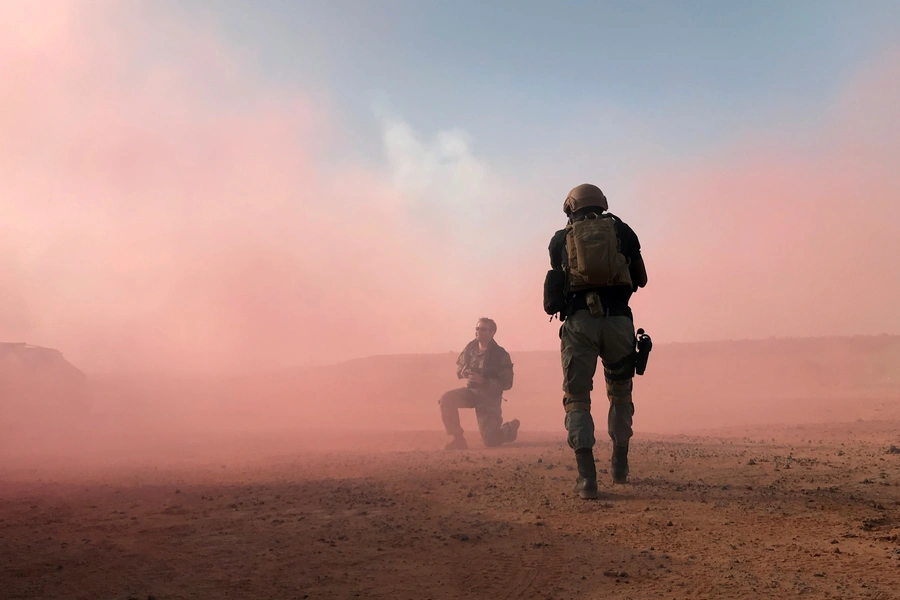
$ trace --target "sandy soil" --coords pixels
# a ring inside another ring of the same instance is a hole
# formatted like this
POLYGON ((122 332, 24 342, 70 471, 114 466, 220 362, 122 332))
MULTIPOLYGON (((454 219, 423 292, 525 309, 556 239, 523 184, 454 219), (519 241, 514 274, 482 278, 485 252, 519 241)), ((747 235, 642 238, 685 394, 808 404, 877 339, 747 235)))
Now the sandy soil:
POLYGON ((439 432, 376 434, 263 432, 232 437, 138 440, 116 456, 91 457, 92 468, 76 468, 48 459, 41 465, 8 459, 0 476, 0 593, 8 599, 343 598, 439 599, 448 598, 795 598, 900 598, 900 450, 892 449, 900 423, 871 421, 840 424, 720 429, 690 436, 656 436, 638 433, 633 443, 630 484, 614 487, 607 472, 609 448, 601 443, 596 454, 601 475, 601 500, 584 502, 571 494, 575 463, 559 432, 539 434, 524 431, 515 445, 485 450, 471 433, 469 451, 448 453, 440 449, 446 438, 439 432))

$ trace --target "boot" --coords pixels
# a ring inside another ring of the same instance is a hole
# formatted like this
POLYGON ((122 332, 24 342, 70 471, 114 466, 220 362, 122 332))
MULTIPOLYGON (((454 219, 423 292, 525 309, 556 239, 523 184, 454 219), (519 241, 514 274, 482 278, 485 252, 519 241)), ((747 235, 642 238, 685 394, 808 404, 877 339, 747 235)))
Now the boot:
POLYGON ((446 445, 444 449, 447 450, 463 450, 467 449, 467 442, 463 436, 456 436, 446 445))
POLYGON ((507 443, 515 441, 517 437, 517 433, 519 429, 520 425, 520 421, 518 419, 514 419, 507 423, 508 429, 506 433, 506 441, 507 443))
POLYGON ((583 499, 598 499, 598 490, 596 476, 596 468, 592 451, 576 453, 576 462, 579 475, 576 481, 575 491, 583 499))
POLYGON ((622 446, 614 445, 611 460, 611 470, 613 482, 618 484, 622 484, 626 483, 629 471, 628 464, 628 446, 622 446))

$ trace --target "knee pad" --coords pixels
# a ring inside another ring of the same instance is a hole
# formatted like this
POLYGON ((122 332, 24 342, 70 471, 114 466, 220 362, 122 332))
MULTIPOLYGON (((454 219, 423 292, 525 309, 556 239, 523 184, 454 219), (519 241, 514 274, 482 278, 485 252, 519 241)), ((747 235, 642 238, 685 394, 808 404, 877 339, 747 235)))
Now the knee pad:
POLYGON ((618 361, 612 362, 602 361, 605 378, 608 384, 632 379, 634 377, 636 364, 636 353, 632 352, 618 361))
POLYGON ((613 404, 620 405, 632 403, 633 379, 629 378, 630 379, 607 382, 607 394, 609 401, 613 404))
POLYGON ((563 396, 563 404, 565 412, 568 413, 574 410, 583 410, 590 413, 591 405, 590 397, 582 397, 578 398, 567 396, 563 396))

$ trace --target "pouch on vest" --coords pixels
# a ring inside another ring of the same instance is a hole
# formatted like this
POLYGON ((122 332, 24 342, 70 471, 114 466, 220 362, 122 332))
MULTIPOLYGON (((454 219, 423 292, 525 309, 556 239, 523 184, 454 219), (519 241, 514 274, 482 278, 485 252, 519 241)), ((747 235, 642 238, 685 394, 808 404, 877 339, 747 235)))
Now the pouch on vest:
POLYGON ((550 269, 545 276, 543 301, 545 312, 549 315, 553 315, 562 312, 566 307, 565 287, 566 283, 566 275, 565 271, 558 269, 550 269))
POLYGON ((568 257, 569 283, 569 291, 621 285, 632 287, 632 282, 627 258, 620 251, 620 242, 616 233, 614 216, 607 214, 592 214, 585 218, 568 224, 566 228, 566 246, 568 257))

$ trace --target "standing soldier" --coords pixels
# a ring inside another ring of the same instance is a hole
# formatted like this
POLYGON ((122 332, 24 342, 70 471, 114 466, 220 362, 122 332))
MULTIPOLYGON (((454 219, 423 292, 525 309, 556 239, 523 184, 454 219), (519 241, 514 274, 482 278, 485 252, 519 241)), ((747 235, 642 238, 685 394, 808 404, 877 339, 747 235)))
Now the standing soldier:
POLYGON ((632 294, 648 282, 637 235, 629 226, 608 211, 608 200, 596 185, 582 184, 571 190, 562 207, 569 220, 566 227, 556 232, 549 245, 551 267, 544 286, 545 311, 549 314, 561 313, 560 341, 565 415, 569 446, 575 451, 578 474, 575 490, 584 499, 598 498, 596 475, 593 453, 595 425, 591 413, 591 394, 598 358, 602 361, 609 403, 608 416, 608 433, 613 443, 611 463, 612 476, 614 483, 625 483, 628 475, 628 452, 634 409, 632 394, 635 365, 635 333, 632 313, 628 303, 632 294))
POLYGON ((512 388, 514 376, 510 354, 494 340, 498 325, 491 319, 481 318, 475 327, 475 338, 467 344, 457 359, 457 378, 467 380, 467 386, 445 392, 439 400, 442 419, 446 432, 454 438, 447 444, 446 449, 466 449, 467 445, 460 422, 459 408, 474 408, 481 437, 486 446, 492 447, 515 441, 520 423, 518 418, 503 424, 502 413, 503 392, 512 388))

